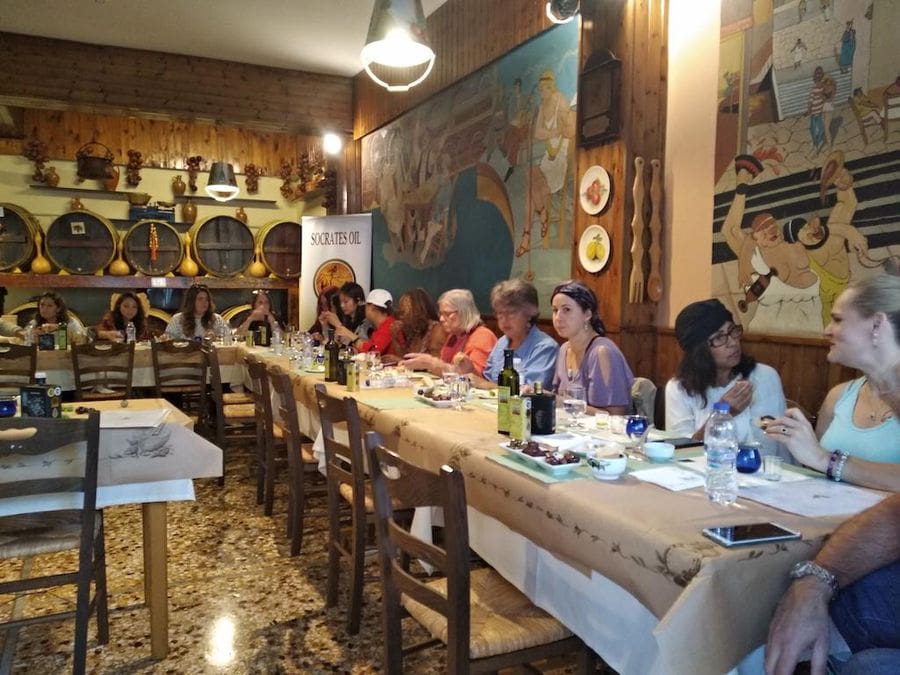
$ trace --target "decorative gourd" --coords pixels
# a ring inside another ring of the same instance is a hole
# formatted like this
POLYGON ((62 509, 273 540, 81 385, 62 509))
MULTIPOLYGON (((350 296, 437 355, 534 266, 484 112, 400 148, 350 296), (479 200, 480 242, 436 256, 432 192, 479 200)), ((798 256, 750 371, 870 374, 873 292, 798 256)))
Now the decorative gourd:
POLYGON ((259 278, 265 277, 267 275, 268 271, 265 265, 262 261, 261 250, 261 242, 257 239, 254 246, 254 257, 253 262, 247 267, 247 274, 252 277, 259 278))
POLYGON ((31 263, 31 271, 35 274, 47 274, 51 272, 51 265, 48 259, 43 256, 43 233, 38 227, 34 234, 34 241, 36 254, 31 263))
POLYGON ((190 233, 186 233, 183 235, 184 241, 184 257, 178 269, 179 274, 183 276, 192 277, 198 276, 199 268, 196 262, 192 260, 190 247, 191 241, 190 233))
POLYGON ((109 265, 109 273, 114 276, 127 276, 130 272, 130 267, 123 257, 124 238, 120 236, 118 241, 117 250, 117 258, 109 265))

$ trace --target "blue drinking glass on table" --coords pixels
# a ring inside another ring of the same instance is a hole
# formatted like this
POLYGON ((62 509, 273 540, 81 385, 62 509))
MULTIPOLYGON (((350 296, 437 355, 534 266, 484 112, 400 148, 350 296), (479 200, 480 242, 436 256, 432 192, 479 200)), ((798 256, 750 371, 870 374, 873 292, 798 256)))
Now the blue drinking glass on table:
POLYGON ((743 473, 754 473, 759 470, 762 463, 761 455, 759 449, 759 444, 750 442, 739 444, 739 449, 736 458, 736 467, 738 472, 743 473))
POLYGON ((643 451, 643 446, 649 431, 649 422, 647 417, 642 415, 631 415, 626 417, 625 432, 629 439, 633 441, 639 451, 643 451))

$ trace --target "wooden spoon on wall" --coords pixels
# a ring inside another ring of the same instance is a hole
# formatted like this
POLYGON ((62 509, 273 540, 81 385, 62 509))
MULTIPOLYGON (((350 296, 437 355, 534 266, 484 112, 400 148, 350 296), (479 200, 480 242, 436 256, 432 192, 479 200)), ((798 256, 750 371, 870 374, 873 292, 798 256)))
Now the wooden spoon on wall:
POLYGON ((659 269, 661 246, 661 234, 662 222, 661 218, 662 202, 662 190, 660 160, 654 158, 651 162, 651 185, 650 189, 651 205, 651 217, 649 226, 651 238, 649 250, 650 264, 650 272, 647 284, 647 295, 651 301, 658 302, 662 296, 662 281, 659 269))

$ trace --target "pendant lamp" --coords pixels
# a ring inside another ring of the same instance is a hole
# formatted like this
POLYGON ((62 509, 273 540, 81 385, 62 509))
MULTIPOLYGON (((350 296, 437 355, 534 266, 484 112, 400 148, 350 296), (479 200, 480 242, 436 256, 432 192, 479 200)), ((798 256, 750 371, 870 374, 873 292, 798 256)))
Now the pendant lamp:
POLYGON ((376 0, 365 45, 362 50, 361 57, 364 68, 372 80, 392 92, 406 91, 420 83, 429 75, 434 64, 435 55, 428 42, 424 13, 420 0, 376 0), (388 77, 384 69, 410 69, 419 66, 407 79, 412 81, 390 82, 380 76, 388 77))
POLYGON ((225 162, 218 161, 212 163, 206 188, 207 193, 215 200, 221 202, 226 202, 238 196, 239 190, 234 172, 233 165, 225 162))
POLYGON ((579 10, 580 0, 549 0, 546 4, 546 16, 554 23, 560 24, 572 21, 579 10))

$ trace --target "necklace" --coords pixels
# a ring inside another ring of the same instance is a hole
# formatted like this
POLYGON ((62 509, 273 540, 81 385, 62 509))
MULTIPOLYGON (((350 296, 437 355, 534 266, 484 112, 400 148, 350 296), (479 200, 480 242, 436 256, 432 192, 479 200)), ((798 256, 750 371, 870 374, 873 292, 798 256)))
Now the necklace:
POLYGON ((872 424, 882 424, 886 422, 894 416, 893 410, 889 407, 886 408, 882 400, 874 390, 867 379, 866 385, 868 389, 868 406, 869 410, 867 414, 868 418, 872 424))

